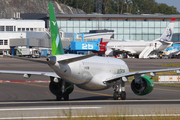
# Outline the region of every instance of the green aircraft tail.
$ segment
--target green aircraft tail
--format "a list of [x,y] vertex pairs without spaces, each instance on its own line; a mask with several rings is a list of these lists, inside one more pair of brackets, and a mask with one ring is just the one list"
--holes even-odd
[[64,53],[62,45],[60,36],[58,28],[56,19],[55,14],[53,7],[53,4],[51,3],[49,3],[49,10],[50,24],[51,38],[52,53],[52,56],[57,55],[63,55]]

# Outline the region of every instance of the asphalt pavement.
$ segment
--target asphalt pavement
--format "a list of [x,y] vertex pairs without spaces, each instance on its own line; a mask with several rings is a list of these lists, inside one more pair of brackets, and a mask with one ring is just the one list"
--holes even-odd
[[[87,116],[91,117],[94,115],[102,116],[106,117],[112,115],[119,115],[120,118],[124,115],[129,116],[143,115],[141,116],[150,115],[155,115],[164,116],[162,115],[172,116],[173,115],[180,116],[180,88],[155,85],[154,90],[150,94],[143,96],[139,96],[134,94],[131,89],[130,83],[126,83],[126,88],[127,100],[113,100],[113,89],[111,88],[107,90],[99,91],[87,91],[80,89],[75,86],[75,88],[72,94],[70,94],[70,101],[56,101],[54,96],[49,90],[49,77],[41,76],[34,76],[32,75],[30,79],[25,79],[22,75],[0,74],[0,115],[0,119],[34,119],[57,118],[66,118],[70,115],[77,117]],[[26,61],[9,58],[0,58],[0,70],[15,70],[38,71],[53,71],[48,65]],[[179,63],[179,59],[123,59],[129,66],[130,70],[144,70],[155,69],[168,68],[166,67],[162,67],[161,64],[166,63]],[[38,83],[34,81],[45,81],[47,82]]]

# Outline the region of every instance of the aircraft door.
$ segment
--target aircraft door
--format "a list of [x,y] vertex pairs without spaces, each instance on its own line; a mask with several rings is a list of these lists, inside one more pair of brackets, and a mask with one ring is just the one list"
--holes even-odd
[[155,49],[157,47],[157,43],[155,43]]

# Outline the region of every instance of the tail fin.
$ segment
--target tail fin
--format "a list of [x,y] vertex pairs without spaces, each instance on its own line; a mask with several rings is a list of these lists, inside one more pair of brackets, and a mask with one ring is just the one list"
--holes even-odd
[[166,28],[164,32],[160,38],[161,41],[167,42],[171,42],[172,37],[174,28],[174,25],[176,18],[172,18],[170,22]]
[[51,37],[52,54],[52,56],[56,55],[60,55],[64,54],[64,53],[62,45],[60,36],[58,28],[56,19],[55,14],[53,7],[53,4],[51,3],[49,3],[49,11],[50,23]]

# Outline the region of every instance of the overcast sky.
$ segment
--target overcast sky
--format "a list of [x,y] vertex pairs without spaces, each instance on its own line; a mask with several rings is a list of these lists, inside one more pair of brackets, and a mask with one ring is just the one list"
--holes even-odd
[[169,6],[172,6],[176,7],[179,12],[180,12],[180,0],[156,0],[156,2],[161,3],[165,3]]

